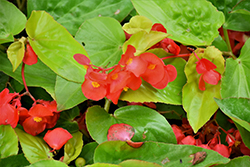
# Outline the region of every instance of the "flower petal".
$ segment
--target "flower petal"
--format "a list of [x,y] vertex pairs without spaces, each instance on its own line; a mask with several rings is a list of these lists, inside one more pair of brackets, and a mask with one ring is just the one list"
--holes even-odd
[[209,71],[205,73],[204,73],[203,77],[204,81],[208,83],[213,85],[217,85],[219,81],[221,78],[221,74],[218,72],[214,70],[211,70]]

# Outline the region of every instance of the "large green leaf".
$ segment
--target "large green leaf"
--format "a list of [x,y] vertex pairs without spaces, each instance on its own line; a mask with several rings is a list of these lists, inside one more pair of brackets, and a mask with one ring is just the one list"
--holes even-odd
[[[187,64],[185,68],[185,73],[187,77],[187,84],[183,88],[183,96],[182,100],[183,104],[183,107],[187,113],[187,117],[190,124],[195,133],[205,124],[216,111],[218,108],[218,106],[214,100],[214,97],[221,98],[220,91],[220,82],[216,85],[211,85],[206,83],[206,90],[201,92],[198,85],[201,74],[198,74],[196,70],[196,62],[199,60],[193,55],[191,55]],[[214,63],[217,67],[215,70],[222,74],[224,71],[224,59],[221,52],[213,46],[205,49],[203,54],[198,52],[203,51],[203,49],[195,51],[199,58],[205,58],[209,60]]]
[[[55,88],[56,74],[49,68],[39,60],[37,60],[39,61],[35,64],[31,66],[26,65],[25,68],[25,79],[28,86],[42,87],[43,88],[55,99]],[[12,72],[12,66],[9,60],[8,59],[6,54],[0,51],[0,71],[2,71],[13,78],[21,83],[23,83],[22,80],[21,71],[21,67],[18,67],[16,71],[14,72]]]
[[176,143],[176,139],[172,129],[170,125],[165,118],[154,110],[146,107],[139,106],[133,105],[135,106],[128,106],[117,109],[113,115],[108,114],[104,109],[97,106],[90,107],[86,115],[86,122],[88,130],[93,139],[98,143],[103,143],[101,142],[107,141],[107,133],[110,126],[117,123],[123,123],[127,124],[131,126],[135,129],[135,134],[131,140],[134,141],[157,141],[169,143]]
[[50,148],[49,147],[43,139],[37,136],[33,136],[27,133],[20,129],[16,128],[15,127],[15,132],[17,133],[22,149],[25,156],[30,163],[33,163],[38,161],[41,160],[54,159],[52,158],[53,154],[50,152]]
[[249,166],[250,158],[249,156],[239,156],[241,157],[237,157],[233,159],[228,163],[226,164],[215,165],[214,167],[245,167]]
[[0,159],[0,166],[7,167],[24,167],[30,164],[24,156],[23,152],[22,154],[21,154],[10,156],[6,158]]
[[231,58],[227,59],[226,62],[226,66],[225,75],[222,79],[221,90],[221,94],[222,98],[233,97],[243,97],[250,98],[250,79],[249,81],[250,75],[250,58],[249,54],[250,50],[250,39],[248,39],[243,47],[242,47],[240,56],[235,60]]
[[96,148],[98,145],[98,143],[94,142],[90,142],[83,146],[82,150],[79,156],[80,157],[84,158],[86,162],[86,164],[93,164],[93,160],[94,152]]
[[121,57],[122,53],[122,46],[125,40],[125,35],[119,22],[116,20],[112,18],[106,17],[95,17],[97,18],[90,19],[84,22],[79,29],[75,37],[75,39],[81,43],[83,43],[85,48],[89,55],[91,61],[94,65],[101,66],[112,66],[116,64],[117,64]]
[[10,125],[0,125],[0,158],[4,158],[12,155],[16,155],[18,152],[18,140],[17,135],[16,135],[14,130],[13,129]]
[[31,164],[28,166],[26,167],[67,167],[69,166],[64,163],[60,161],[54,160],[42,160],[37,162],[36,162],[32,164]]
[[77,105],[87,99],[83,94],[81,88],[81,83],[77,83],[69,81],[59,76],[57,76],[56,79],[55,89],[55,93],[56,97],[57,105],[58,110],[64,110],[69,109]]
[[130,0],[96,0],[92,1],[88,0],[59,0],[47,1],[33,0],[27,2],[28,15],[30,15],[33,10],[44,10],[51,14],[54,18],[54,19],[65,27],[66,27],[69,32],[73,35],[75,35],[78,29],[82,23],[88,19],[93,18],[99,16],[107,16],[112,17],[116,19],[120,22],[126,17],[133,8],[133,6]]
[[190,2],[189,0],[173,1],[150,0],[144,1],[132,0],[133,5],[139,14],[147,17],[155,23],[157,22],[163,24],[166,28],[169,34],[173,34],[170,38],[184,44],[195,45],[210,45],[216,36],[217,37],[219,34],[218,29],[224,22],[224,17],[223,13],[218,11],[211,3],[204,0],[193,0]]
[[156,142],[145,142],[142,146],[138,148],[134,148],[130,146],[125,142],[121,141],[109,141],[101,144],[97,147],[94,156],[94,163],[110,163],[117,164],[125,160],[130,159],[144,160],[149,162],[153,162],[163,166],[172,166],[177,167],[188,166],[192,166],[192,155],[198,152],[205,151],[207,154],[206,158],[201,162],[195,165],[197,167],[201,167],[210,166],[214,164],[221,164],[229,162],[229,159],[224,157],[218,153],[212,150],[205,149],[203,148],[190,145],[178,145]]
[[155,163],[151,163],[146,161],[136,160],[128,160],[121,162],[119,165],[122,167],[134,167],[132,166],[137,167],[161,167],[161,166]]
[[229,117],[247,130],[250,131],[250,116],[249,118],[250,113],[250,109],[249,105],[250,103],[250,99],[244,98],[227,98],[225,99],[220,99],[222,100],[216,99],[215,99],[221,110]]
[[18,9],[16,7],[13,3],[11,3],[6,0],[0,0],[0,17],[1,15],[0,24],[0,44],[8,42],[14,41],[14,39],[13,35],[15,35],[21,32],[25,27],[26,22],[27,20],[25,15]]
[[64,149],[64,157],[63,162],[67,164],[68,164],[73,160],[77,158],[81,152],[83,144],[82,136],[83,136],[81,132],[79,131],[77,132],[76,132],[72,134],[73,138],[72,138],[65,144]]
[[141,84],[140,88],[135,91],[131,90],[126,91],[128,92],[123,92],[120,97],[120,100],[125,100],[131,102],[159,102],[173,104],[178,105],[182,104],[182,97],[181,93],[183,85],[186,83],[186,78],[184,73],[184,69],[186,62],[186,61],[180,58],[176,58],[165,62],[167,63],[165,64],[170,64],[174,65],[177,70],[177,77],[174,81],[169,83],[164,89],[156,89],[146,82],[143,81],[142,86]]
[[68,80],[81,83],[83,82],[86,71],[83,66],[76,62],[73,57],[74,54],[79,53],[87,55],[85,50],[81,44],[76,41],[63,26],[58,23],[47,13],[43,11],[33,11],[30,17],[27,22],[26,26],[26,30],[29,37],[29,41],[33,49],[44,64],[45,64],[49,67],[56,73],[62,77]]

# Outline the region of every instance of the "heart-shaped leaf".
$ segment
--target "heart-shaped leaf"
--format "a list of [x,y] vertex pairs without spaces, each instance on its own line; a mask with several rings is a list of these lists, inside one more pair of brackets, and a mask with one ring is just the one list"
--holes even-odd
[[18,140],[17,135],[16,135],[14,130],[13,129],[10,125],[0,125],[0,154],[0,158],[4,158],[12,155],[16,155],[18,152]]
[[1,30],[0,37],[0,44],[8,42],[14,41],[14,39],[13,35],[19,34],[25,27],[26,21],[27,21],[26,17],[13,3],[3,0],[1,0],[0,3],[0,14],[1,18],[0,23],[0,32]]
[[169,34],[172,34],[171,39],[175,40],[184,44],[193,45],[210,45],[216,36],[217,37],[219,35],[218,28],[223,24],[225,19],[223,13],[218,11],[211,3],[205,0],[193,0],[192,3],[188,0],[174,1],[167,1],[149,0],[145,1],[131,0],[137,12],[141,15],[145,16],[150,19],[154,23],[159,23],[163,24]]
[[[183,104],[183,107],[187,113],[187,117],[190,124],[195,133],[205,124],[216,111],[218,108],[218,106],[214,100],[214,97],[220,98],[220,82],[216,85],[211,85],[206,83],[206,90],[202,92],[199,88],[199,79],[201,75],[197,73],[196,68],[196,62],[199,60],[193,55],[191,55],[187,64],[185,68],[185,73],[187,77],[187,84],[183,88],[183,96],[182,100]],[[212,46],[205,49],[203,53],[199,53],[200,49],[195,51],[200,58],[205,58],[212,61],[217,67],[215,70],[222,74],[224,71],[224,59],[221,52],[217,49]]]
[[86,115],[86,122],[88,130],[93,139],[98,143],[103,143],[101,142],[107,141],[107,137],[108,129],[114,124],[120,123],[124,123],[132,126],[135,130],[135,134],[131,140],[136,142],[137,141],[157,141],[169,143],[176,143],[176,139],[174,135],[173,131],[171,127],[165,118],[154,110],[146,107],[140,106],[128,106],[117,109],[113,115],[108,114],[105,110],[97,106],[90,107]]
[[76,62],[72,55],[79,53],[87,55],[85,50],[69,33],[65,28],[54,20],[52,16],[47,13],[43,11],[33,11],[30,17],[27,22],[26,27],[26,31],[29,37],[30,44],[35,52],[38,56],[40,60],[50,68],[57,74],[66,79],[75,82],[79,82],[79,83],[83,82],[86,71],[83,66]]
[[83,43],[86,50],[87,51],[91,61],[94,65],[101,66],[110,66],[110,67],[118,63],[120,59],[122,54],[122,50],[121,49],[123,44],[125,40],[125,35],[119,22],[116,20],[112,18],[106,17],[95,17],[97,18],[90,19],[84,22],[79,29],[75,37],[75,38],[78,42]]

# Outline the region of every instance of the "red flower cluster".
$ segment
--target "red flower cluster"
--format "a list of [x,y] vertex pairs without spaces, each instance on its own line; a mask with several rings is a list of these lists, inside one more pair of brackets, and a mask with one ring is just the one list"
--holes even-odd
[[198,60],[196,67],[196,70],[198,74],[201,74],[199,81],[199,88],[202,92],[203,91],[206,89],[205,84],[205,82],[209,84],[216,85],[217,85],[219,81],[221,78],[221,74],[218,72],[213,69],[215,69],[218,67],[215,64],[208,60],[204,58],[200,59],[196,54],[195,51],[194,53]]
[[58,110],[57,112],[57,105],[55,101],[50,102],[48,101],[41,100],[37,100],[35,104],[29,109],[29,111],[25,108],[21,107],[19,110],[19,118],[20,118],[19,122],[23,127],[26,132],[34,136],[42,132],[47,128],[48,129],[52,128],[56,125],[57,119],[58,121],[60,114]]
[[[128,45],[126,52],[122,55],[121,59],[118,64],[111,68],[107,69],[101,67],[97,67],[97,69],[94,69],[95,66],[90,64],[90,60],[85,56],[81,54],[75,54],[74,59],[80,64],[84,65],[85,68],[87,68],[87,72],[85,76],[85,80],[82,85],[82,91],[85,96],[89,99],[95,100],[99,100],[105,97],[105,96],[113,101],[114,104],[117,104],[120,95],[122,91],[128,89],[137,90],[140,86],[142,82],[142,79],[149,83],[154,87],[158,89],[162,89],[166,87],[168,83],[174,81],[177,75],[177,72],[174,66],[170,65],[165,65],[163,61],[158,57],[152,53],[143,53],[139,56],[135,56],[136,49],[132,45]],[[106,72],[112,69],[114,70],[109,73]]]
[[12,126],[12,128],[14,128],[16,127],[19,120],[18,111],[21,106],[20,98],[18,93],[9,93],[9,91],[6,87],[0,94],[0,125],[8,125],[8,124]]
[[[228,157],[233,155],[240,156],[239,154],[248,155],[250,155],[250,149],[246,147],[241,138],[239,131],[234,129],[229,129],[231,130],[226,131],[222,128],[220,126],[216,125],[211,121],[206,124],[203,128],[202,131],[198,132],[195,136],[190,126],[185,118],[184,117],[183,121],[182,126],[178,126],[174,124],[172,126],[173,131],[176,137],[177,141],[178,144],[195,145],[203,148],[210,149],[216,151],[225,157]],[[228,146],[221,144],[220,138],[220,134],[219,129],[223,130],[226,134],[226,141],[228,144]]]

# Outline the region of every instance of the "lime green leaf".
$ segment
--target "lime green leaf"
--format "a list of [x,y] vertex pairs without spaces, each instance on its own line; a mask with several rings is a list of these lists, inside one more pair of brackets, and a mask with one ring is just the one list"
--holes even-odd
[[250,58],[249,54],[250,50],[250,39],[248,39],[243,47],[242,47],[240,56],[235,60],[234,60],[230,58],[226,60],[226,66],[225,75],[222,79],[221,90],[221,94],[222,98],[233,97],[243,97],[250,98],[250,79],[249,81],[250,75]]
[[123,44],[125,40],[125,35],[119,22],[116,20],[112,18],[106,17],[95,17],[97,18],[90,19],[84,22],[80,28],[79,29],[75,37],[75,39],[81,43],[83,43],[85,48],[89,55],[91,61],[94,65],[101,66],[105,66],[107,65],[111,67],[112,66],[118,63],[120,59],[122,54],[122,50],[121,49]]
[[76,132],[72,134],[73,138],[72,138],[65,144],[64,149],[64,157],[63,162],[67,164],[68,164],[73,160],[77,158],[81,152],[83,144],[82,136],[83,136],[81,132],[79,131],[77,132]]
[[[55,100],[55,88],[56,74],[49,68],[38,59],[38,62],[35,64],[31,66],[25,66],[25,79],[28,87],[29,86],[41,87],[44,88]],[[16,80],[21,83],[23,83],[22,80],[21,71],[21,67],[19,66],[15,72],[12,72],[12,66],[10,62],[7,58],[7,55],[4,53],[0,51],[0,71],[2,71],[8,75],[12,77]]]
[[245,166],[249,166],[250,158],[249,156],[240,156],[242,157],[237,157],[233,159],[228,163],[226,164],[216,165],[213,167],[240,167],[238,166],[242,167]]
[[71,133],[71,134],[78,131],[79,129],[78,124],[76,120],[74,120],[75,118],[76,117],[80,115],[80,112],[78,107],[77,106],[73,108],[68,110],[62,111],[60,114],[60,116],[55,127],[63,127],[61,128],[65,129]]
[[97,106],[90,107],[86,115],[86,122],[89,132],[92,137],[97,143],[101,143],[107,140],[107,132],[111,125],[118,123],[123,123],[127,124],[131,126],[135,129],[135,133],[131,141],[157,141],[169,143],[176,143],[176,139],[172,129],[168,122],[164,117],[154,110],[149,108],[135,105],[136,106],[128,106],[117,109],[113,115],[108,114],[105,110]]
[[171,60],[165,61],[165,64],[171,64],[175,66],[177,70],[177,77],[174,81],[169,83],[164,89],[156,89],[146,82],[143,81],[143,82],[140,88],[135,91],[131,90],[131,89],[126,92],[123,92],[120,97],[120,100],[125,100],[131,102],[159,102],[173,104],[178,105],[182,104],[182,98],[181,94],[182,88],[186,82],[186,78],[184,73],[184,69],[186,62],[186,61],[180,58],[176,58]]
[[69,33],[65,28],[54,20],[52,16],[47,13],[43,11],[33,11],[30,17],[27,22],[26,26],[26,30],[29,37],[29,41],[33,49],[44,64],[51,68],[55,73],[68,80],[81,83],[83,82],[86,71],[83,66],[79,64],[74,60],[73,55],[79,53],[87,55],[86,51],[84,49]]
[[226,43],[220,35],[216,38],[215,39],[211,45],[216,47],[217,48],[221,51],[228,51],[228,48]]
[[22,154],[21,154],[10,156],[6,158],[0,159],[0,166],[7,167],[22,167],[26,166],[30,164],[24,156],[23,152]]
[[26,167],[47,167],[51,166],[52,167],[52,166],[57,167],[67,167],[69,166],[64,163],[60,161],[54,160],[42,160],[37,162],[36,162]]
[[98,143],[94,142],[90,142],[92,143],[87,143],[87,144],[83,146],[82,151],[79,156],[80,157],[84,158],[86,160],[86,164],[93,164],[93,160],[94,152],[96,148],[98,145]]
[[250,113],[249,102],[250,104],[250,99],[242,98],[225,98],[227,99],[218,100],[220,99],[215,99],[221,110],[229,117],[247,130],[250,131],[250,116],[249,118]]
[[122,167],[119,165],[112,164],[110,163],[111,164],[104,163],[96,163],[94,164],[85,166],[88,167]]
[[151,163],[146,161],[136,160],[126,160],[122,162],[119,164],[119,165],[123,167],[133,167],[131,166],[138,167],[161,167],[161,166],[155,163]]
[[16,41],[11,44],[8,48],[7,52],[8,58],[10,61],[13,67],[13,73],[21,63],[23,59],[25,52],[24,40],[25,42],[26,38],[23,37],[18,41]]
[[9,2],[5,0],[0,0],[0,17],[1,15],[0,24],[0,44],[14,41],[14,39],[13,35],[19,34],[25,27],[26,22],[27,20],[25,15],[18,9],[16,7],[14,4]]
[[72,1],[66,0],[59,1],[28,1],[27,4],[28,15],[30,15],[33,10],[44,10],[51,14],[57,22],[63,25],[73,35],[75,35],[78,29],[85,20],[100,16],[105,16],[114,18],[120,22],[126,17],[133,8],[133,6],[130,0],[104,0],[106,1],[100,0],[91,1],[87,0],[76,0]]
[[[183,88],[183,98],[182,100],[184,109],[187,113],[187,118],[195,133],[205,124],[216,111],[218,108],[218,106],[214,100],[214,97],[221,98],[220,91],[220,82],[216,85],[211,85],[206,83],[206,91],[201,91],[198,86],[199,80],[201,74],[198,74],[196,70],[196,62],[199,60],[193,55],[191,55],[187,64],[185,68],[185,73],[187,77],[187,84]],[[224,59],[221,52],[217,49],[212,46],[205,49],[203,53],[199,53],[200,49],[195,51],[200,58],[205,58],[209,60],[214,63],[217,67],[215,70],[222,74],[224,71]]]
[[14,130],[13,129],[10,125],[0,125],[0,158],[4,158],[12,155],[16,155],[18,152],[18,140],[17,135],[16,135]]
[[143,16],[135,16],[130,19],[129,23],[125,23],[122,28],[123,28],[123,30],[127,32],[129,34],[134,34],[141,31],[147,31],[145,32],[149,33],[151,29],[153,24],[152,21],[147,18]]
[[212,150],[205,149],[203,148],[190,145],[178,145],[156,142],[145,142],[142,146],[138,148],[134,148],[130,146],[125,142],[121,141],[108,141],[99,145],[96,149],[94,157],[94,163],[111,163],[118,164],[124,160],[133,159],[142,160],[150,162],[156,163],[164,167],[167,166],[173,166],[177,167],[186,166],[192,166],[191,159],[192,161],[192,154],[203,151],[205,151],[207,154],[206,158],[201,162],[194,166],[200,167],[209,166],[216,164],[221,164],[229,162],[230,159],[224,157],[218,153]]
[[174,35],[170,37],[170,38],[181,43],[191,45],[210,45],[216,36],[217,37],[219,34],[218,29],[224,22],[224,17],[223,13],[218,11],[211,3],[204,0],[193,0],[192,3],[188,0],[174,1],[168,1],[150,0],[144,1],[132,0],[133,5],[139,14],[145,16],[151,20],[155,23],[159,23],[163,24],[166,29],[168,33]]
[[25,156],[30,163],[33,163],[43,159],[52,159],[53,154],[51,153],[50,152],[50,148],[42,138],[35,136],[33,136],[17,128],[15,128],[15,132],[17,133],[22,149]]
[[148,33],[144,31],[141,31],[131,36],[124,44],[122,49],[124,54],[126,50],[128,45],[132,45],[136,48],[136,52],[135,55],[139,55],[144,52],[149,48],[155,44],[159,42],[163,39],[169,36],[169,34],[161,32],[155,31],[151,31]]
[[81,88],[81,84],[79,83],[77,83],[66,80],[63,78],[59,76],[57,76],[56,79],[55,92],[57,104],[57,107],[59,111],[69,109],[77,105],[87,99],[83,94]]

